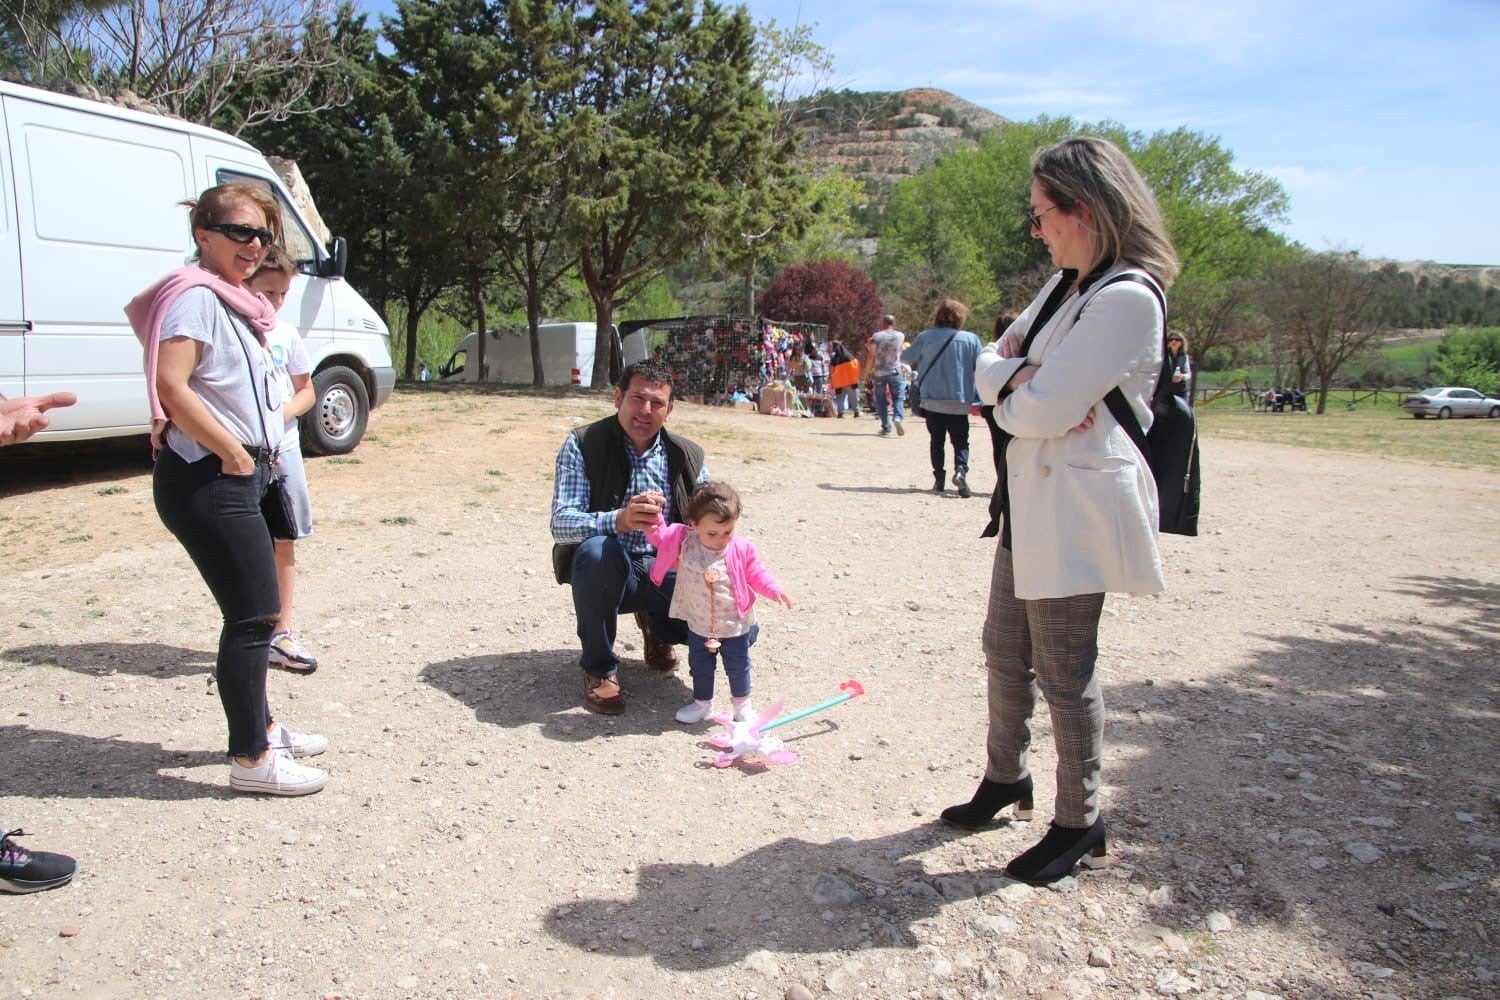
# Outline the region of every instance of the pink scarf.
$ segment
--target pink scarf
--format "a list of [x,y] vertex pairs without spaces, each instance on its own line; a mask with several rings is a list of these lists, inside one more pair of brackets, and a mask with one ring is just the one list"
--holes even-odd
[[144,365],[152,422],[151,438],[154,450],[163,448],[162,433],[169,422],[157,393],[156,378],[161,326],[169,306],[184,292],[193,287],[207,286],[230,308],[247,320],[264,346],[265,334],[276,326],[276,311],[264,297],[228,282],[215,273],[199,265],[188,265],[173,271],[131,300],[123,309],[144,351]]

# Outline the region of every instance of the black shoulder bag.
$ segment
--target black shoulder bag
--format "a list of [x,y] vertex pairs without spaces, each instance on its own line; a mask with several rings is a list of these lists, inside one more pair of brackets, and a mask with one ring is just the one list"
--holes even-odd
[[1196,537],[1201,495],[1200,456],[1193,412],[1188,402],[1172,390],[1172,358],[1166,344],[1167,308],[1163,293],[1156,283],[1142,274],[1127,271],[1104,284],[1130,281],[1145,285],[1156,297],[1163,314],[1163,363],[1152,394],[1153,421],[1149,432],[1143,431],[1137,418],[1118,386],[1105,395],[1104,403],[1144,457],[1157,485],[1160,532]]
[[228,309],[224,306],[225,313],[240,345],[246,361],[248,374],[260,417],[265,445],[264,460],[272,470],[272,476],[260,499],[260,509],[272,539],[293,540],[297,538],[298,528],[296,510],[286,486],[285,477],[276,470],[277,449],[271,446],[264,418],[265,407],[261,402],[255,370],[243,338]]

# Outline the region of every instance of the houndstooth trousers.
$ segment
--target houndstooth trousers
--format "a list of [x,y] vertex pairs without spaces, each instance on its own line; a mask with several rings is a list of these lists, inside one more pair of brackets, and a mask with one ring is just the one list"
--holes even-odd
[[1062,827],[1087,828],[1098,818],[1104,710],[1101,691],[1095,675],[1098,627],[1105,596],[1101,593],[1037,600],[1022,600],[1015,597],[1013,554],[1003,546],[997,546],[982,643],[988,675],[987,779],[1007,784],[1028,776],[1027,754],[1031,739],[1031,724],[1038,688],[1045,697],[1050,713],[1058,758],[1053,822]]

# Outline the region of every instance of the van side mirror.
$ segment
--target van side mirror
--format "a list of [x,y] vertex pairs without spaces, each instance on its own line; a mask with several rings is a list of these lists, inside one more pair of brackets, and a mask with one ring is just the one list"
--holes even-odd
[[318,272],[319,276],[327,278],[343,278],[346,274],[348,259],[348,245],[346,239],[341,236],[335,236],[329,246],[329,255],[321,261]]

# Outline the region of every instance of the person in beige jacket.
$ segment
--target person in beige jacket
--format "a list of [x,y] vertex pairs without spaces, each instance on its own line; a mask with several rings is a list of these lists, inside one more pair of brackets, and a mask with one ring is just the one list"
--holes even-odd
[[1023,819],[1031,816],[1032,784],[1026,760],[1037,690],[1047,698],[1059,760],[1053,822],[1042,841],[1006,865],[1010,876],[1037,885],[1071,873],[1076,862],[1103,859],[1106,832],[1098,808],[1104,712],[1095,666],[1104,593],[1154,594],[1164,588],[1157,538],[1157,495],[1147,462],[1101,402],[1118,385],[1144,428],[1151,424],[1150,400],[1162,357],[1165,318],[1160,300],[1179,268],[1156,199],[1126,156],[1108,141],[1085,136],[1043,148],[1034,157],[1028,216],[1034,236],[1044,240],[1059,271],[1009,330],[1025,338],[1020,356],[1005,359],[992,343],[976,361],[976,388],[982,402],[995,404],[994,421],[1009,435],[1000,492],[1001,526],[982,641],[988,672],[989,724],[985,776],[972,801],[943,811],[945,821],[968,829],[980,829],[1012,802]]

